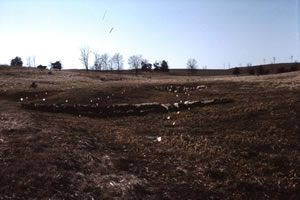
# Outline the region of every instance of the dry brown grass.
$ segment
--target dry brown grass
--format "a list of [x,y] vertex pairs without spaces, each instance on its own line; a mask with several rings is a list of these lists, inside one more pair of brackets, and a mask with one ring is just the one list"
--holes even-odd
[[[299,151],[300,87],[300,72],[261,76],[219,76],[215,77],[199,76],[174,76],[166,74],[144,74],[137,77],[127,74],[96,73],[76,70],[64,71],[54,71],[51,76],[47,70],[8,67],[0,71],[0,199],[151,199],[297,199],[300,194],[300,155]],[[233,98],[235,103],[196,108],[178,113],[151,113],[145,116],[136,116],[105,118],[92,118],[81,116],[25,110],[20,107],[20,97],[25,102],[36,102],[43,103],[42,98],[46,99],[45,103],[63,102],[67,99],[71,102],[90,104],[90,100],[106,105],[118,103],[173,102],[189,100],[206,100],[216,98]],[[206,85],[207,89],[196,90],[186,94],[156,90],[155,85]],[[33,81],[37,83],[37,88],[30,87]],[[157,141],[156,137],[161,137],[161,142]]]

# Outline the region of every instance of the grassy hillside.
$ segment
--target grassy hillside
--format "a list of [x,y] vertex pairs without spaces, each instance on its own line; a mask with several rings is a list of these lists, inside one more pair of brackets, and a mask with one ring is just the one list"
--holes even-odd
[[[77,70],[50,71],[16,67],[0,67],[0,199],[161,199],[297,199],[300,195],[300,139],[299,135],[300,103],[300,71],[262,76],[179,76],[179,70],[168,73],[145,73],[136,77],[132,74],[124,73],[119,74]],[[97,108],[97,105],[110,106],[118,104],[159,103],[171,103],[200,100],[207,101],[213,99],[232,99],[232,103],[195,107],[174,112],[152,113],[145,115],[136,115],[105,117],[89,117],[75,114],[53,113],[38,110],[22,109],[22,103],[81,105]],[[183,91],[179,89],[168,89],[172,87],[188,88]],[[37,87],[31,87],[34,81]]]

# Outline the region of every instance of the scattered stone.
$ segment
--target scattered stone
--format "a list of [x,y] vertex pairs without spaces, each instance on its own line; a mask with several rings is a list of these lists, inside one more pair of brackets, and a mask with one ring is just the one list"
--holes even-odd
[[197,86],[197,89],[206,89],[208,87],[205,85],[201,85]]
[[163,91],[165,91],[177,93],[183,93],[187,94],[189,92],[197,90],[205,89],[208,87],[205,85],[192,86],[176,85],[178,86],[174,85],[170,85],[168,86],[156,86],[155,89]]
[[157,141],[160,142],[161,142],[161,137],[157,137]]
[[175,108],[179,109],[180,108],[180,104],[179,103],[175,103],[173,104]]
[[[67,98],[65,101],[66,104],[48,104],[26,103],[22,103],[21,106],[27,109],[33,109],[41,111],[50,112],[59,112],[80,115],[92,116],[105,117],[122,116],[127,115],[143,115],[147,114],[151,112],[175,112],[180,115],[180,111],[186,109],[190,110],[192,107],[196,107],[208,105],[230,103],[234,101],[231,99],[218,99],[199,101],[186,101],[182,103],[165,104],[161,104],[156,102],[152,103],[132,104],[116,104],[108,106],[101,106],[98,102],[94,105],[68,104],[69,100]],[[172,119],[168,115],[167,120]],[[19,100],[23,101],[23,97]],[[46,100],[44,97],[43,101],[45,102]],[[175,122],[172,124],[175,125]]]

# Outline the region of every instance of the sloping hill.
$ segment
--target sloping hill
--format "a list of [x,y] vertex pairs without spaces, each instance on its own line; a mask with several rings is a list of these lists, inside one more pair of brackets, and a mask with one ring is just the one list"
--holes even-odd
[[[136,77],[128,73],[122,74],[74,70],[53,71],[50,75],[48,70],[39,70],[31,68],[5,67],[0,70],[0,199],[161,199],[297,199],[300,195],[300,127],[298,122],[300,118],[300,71],[262,76],[184,76],[153,73],[151,76],[145,73]],[[45,112],[21,108],[22,103],[35,103],[39,105],[48,105],[57,104],[72,108],[73,104],[88,105],[88,109],[95,108],[99,105],[108,106],[112,109],[115,104],[168,103],[173,104],[187,101],[192,102],[199,100],[206,102],[213,99],[233,99],[226,104],[213,104],[168,112],[150,112],[144,115],[132,115],[100,117],[90,117],[74,114]],[[38,87],[31,87],[33,81]]]

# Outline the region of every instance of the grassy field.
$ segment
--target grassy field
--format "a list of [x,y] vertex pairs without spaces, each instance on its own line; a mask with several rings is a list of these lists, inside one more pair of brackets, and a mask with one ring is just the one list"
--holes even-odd
[[[225,199],[298,199],[300,195],[300,77],[300,72],[296,72],[259,76],[233,76],[229,75],[211,76],[201,75],[195,76],[163,73],[143,73],[137,77],[128,73],[106,73],[76,70],[54,71],[50,75],[47,70],[39,70],[31,68],[7,67],[0,67],[0,199]],[[232,99],[234,102],[222,105],[213,105],[198,107],[178,112],[152,113],[142,116],[91,117],[61,113],[51,113],[21,108],[21,103],[55,104],[60,103],[68,104],[101,105],[148,103],[154,102],[165,103],[198,100],[210,100],[218,98]],[[183,86],[196,89],[186,92],[159,90],[159,86]],[[33,81],[37,84],[36,88],[31,87]]]

